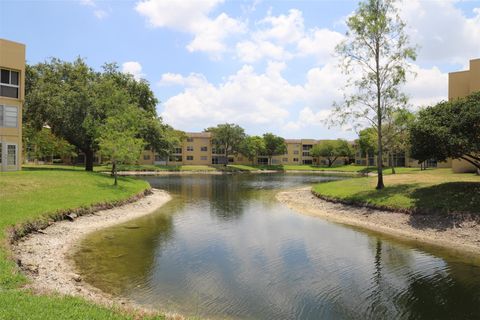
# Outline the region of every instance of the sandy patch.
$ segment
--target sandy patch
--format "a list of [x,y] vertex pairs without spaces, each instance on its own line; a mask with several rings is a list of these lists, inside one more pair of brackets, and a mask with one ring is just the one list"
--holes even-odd
[[388,235],[421,242],[436,246],[448,248],[461,253],[480,255],[480,225],[477,221],[460,217],[451,217],[428,215],[413,215],[358,207],[326,201],[313,195],[309,187],[281,192],[276,195],[277,199],[295,211],[307,215],[320,217],[333,222],[363,228]]
[[31,280],[27,287],[38,293],[50,293],[54,292],[67,295],[79,296],[91,301],[108,306],[121,306],[125,309],[131,309],[148,313],[154,310],[149,310],[136,306],[130,301],[120,298],[111,296],[84,282],[76,272],[72,261],[69,257],[76,249],[82,238],[95,231],[117,224],[121,223],[152,213],[171,199],[170,195],[164,191],[152,189],[153,193],[135,202],[106,210],[98,211],[93,214],[79,217],[72,222],[68,221],[60,221],[55,223],[43,230],[29,234],[15,243],[12,249],[21,267]]

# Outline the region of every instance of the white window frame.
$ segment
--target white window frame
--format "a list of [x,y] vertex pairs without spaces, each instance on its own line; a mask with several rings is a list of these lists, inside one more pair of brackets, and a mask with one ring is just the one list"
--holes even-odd
[[189,152],[193,152],[194,151],[194,147],[192,146],[187,146],[187,151]]
[[[14,143],[7,142],[3,142],[2,141],[1,146],[3,148],[2,153],[2,161],[1,165],[3,170],[10,170],[14,169],[17,170],[19,166],[19,155],[18,144]],[[15,164],[9,164],[8,160],[9,160],[8,150],[10,145],[15,147],[15,159],[14,157]]]
[[[18,128],[19,114],[19,109],[17,106],[3,105],[4,104],[0,105],[0,113],[2,113],[2,120],[0,123],[0,127],[7,128]],[[15,125],[13,126],[7,126],[6,124],[7,116],[6,118],[7,111],[10,107],[10,109],[15,109],[16,113],[16,118]]]
[[[0,80],[0,86],[5,86],[15,88],[17,88],[17,97],[13,97],[3,96],[2,97],[6,98],[15,99],[19,99],[20,97],[20,71],[10,69],[6,68],[0,68],[0,74],[2,70],[3,70],[9,71],[9,83],[5,83],[1,82],[1,77]],[[18,75],[18,85],[10,84],[12,83],[11,76],[12,72],[16,72]]]

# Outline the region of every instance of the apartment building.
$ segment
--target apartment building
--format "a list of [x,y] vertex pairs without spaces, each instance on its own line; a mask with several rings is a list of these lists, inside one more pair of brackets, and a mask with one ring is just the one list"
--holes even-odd
[[0,171],[12,171],[21,169],[22,131],[22,110],[25,93],[25,45],[4,39],[0,39]]
[[[186,138],[182,143],[182,145],[177,147],[168,158],[157,154],[149,150],[145,150],[142,155],[139,164],[176,165],[201,165],[222,164],[226,162],[224,154],[224,150],[216,150],[211,141],[212,137],[210,132],[186,132]],[[318,159],[310,155],[310,151],[314,146],[324,140],[302,139],[286,139],[287,153],[283,155],[279,155],[272,157],[272,165],[318,164],[327,164],[327,160],[322,158]],[[233,164],[257,164],[264,165],[268,164],[268,157],[265,155],[260,155],[253,162],[241,154],[229,155],[228,163]],[[342,158],[337,159],[334,164],[344,164],[346,159]]]
[[[421,164],[415,159],[411,158],[409,152],[399,152],[391,156],[385,152],[383,159],[383,166],[406,167],[420,167]],[[377,166],[377,158],[378,158],[376,154],[370,154],[363,152],[356,145],[355,148],[356,152],[355,157],[355,165],[372,166]],[[438,161],[431,159],[422,163],[423,167],[434,168],[452,168],[452,160],[448,159],[445,161]]]
[[[448,99],[451,100],[465,97],[475,92],[480,91],[480,59],[475,59],[469,61],[469,70],[455,72],[449,73]],[[476,172],[476,167],[464,160],[458,159],[454,159],[452,162],[452,170],[457,173],[468,172]]]

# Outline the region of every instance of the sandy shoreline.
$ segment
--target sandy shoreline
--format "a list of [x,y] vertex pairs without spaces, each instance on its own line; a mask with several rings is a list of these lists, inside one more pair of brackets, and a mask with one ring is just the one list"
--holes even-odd
[[351,206],[343,204],[330,202],[320,199],[312,194],[310,188],[303,188],[277,193],[276,198],[293,210],[306,215],[320,217],[330,221],[361,228],[404,239],[416,241],[435,246],[451,249],[456,252],[480,256],[480,224],[471,220],[465,220],[453,221],[444,217],[421,215],[413,215]]
[[76,272],[76,268],[69,256],[75,252],[80,240],[89,234],[98,230],[152,213],[171,199],[170,195],[164,191],[152,189],[152,194],[146,196],[135,202],[110,209],[98,211],[93,214],[79,217],[73,222],[67,221],[60,221],[39,232],[32,233],[19,240],[12,246],[12,250],[23,271],[29,276],[30,282],[27,287],[37,293],[57,293],[83,297],[90,301],[108,306],[121,306],[125,309],[132,309],[145,312],[154,311],[138,307],[130,301],[117,297],[113,297],[84,282]]

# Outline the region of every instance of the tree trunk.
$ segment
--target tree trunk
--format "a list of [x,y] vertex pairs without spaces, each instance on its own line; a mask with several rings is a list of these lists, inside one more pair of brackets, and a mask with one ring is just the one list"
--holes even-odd
[[112,169],[114,177],[114,186],[117,186],[118,184],[118,180],[117,176],[118,176],[117,172],[117,168],[116,163],[114,160],[112,163]]
[[328,162],[328,167],[330,168],[332,166],[332,162],[330,158],[327,158]]
[[391,163],[391,170],[392,174],[396,174],[394,162],[394,158],[393,153],[390,153]]
[[[377,113],[378,129],[377,127],[378,135],[378,144],[377,167],[377,184],[376,189],[379,190],[384,188],[383,175],[383,156],[382,133],[382,119],[381,96],[380,68],[380,45],[378,37],[376,40],[376,49],[375,53],[376,67],[376,75],[377,97]],[[377,1],[377,10],[379,5]]]
[[93,171],[94,154],[93,150],[89,149],[84,151],[85,155],[85,170],[88,171]]

